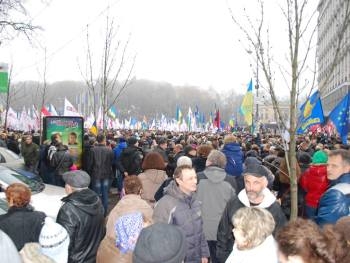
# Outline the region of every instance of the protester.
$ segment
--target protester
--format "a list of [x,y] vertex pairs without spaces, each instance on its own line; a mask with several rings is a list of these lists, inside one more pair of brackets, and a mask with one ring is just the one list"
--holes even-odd
[[143,154],[141,149],[138,146],[138,141],[135,137],[131,136],[127,141],[128,146],[122,151],[120,159],[120,163],[117,164],[117,168],[122,172],[123,176],[132,175],[137,175],[142,172],[142,168],[141,167],[143,158]]
[[20,256],[18,252],[16,247],[13,242],[7,234],[0,229],[0,253],[2,262],[21,263],[22,263],[21,257]]
[[101,198],[104,209],[104,214],[106,217],[108,210],[108,198],[110,184],[113,177],[113,173],[112,168],[114,157],[113,151],[108,147],[106,145],[106,138],[104,134],[100,134],[96,137],[97,143],[91,150],[90,168],[88,169],[91,171],[92,187],[93,189]]
[[206,169],[202,172],[197,174],[199,180],[197,192],[197,198],[202,204],[201,208],[203,221],[203,228],[206,239],[207,240],[210,252],[210,259],[212,263],[218,262],[216,258],[217,229],[223,212],[228,201],[236,196],[236,190],[237,186],[234,176],[228,176],[225,171],[226,162],[226,158],[224,154],[217,150],[212,150],[209,155],[206,161]]
[[272,233],[275,227],[275,222],[273,217],[270,212],[263,208],[255,207],[244,207],[237,210],[232,219],[233,229],[233,234],[235,238],[235,242],[233,249],[225,263],[234,263],[239,262],[250,263],[254,263],[258,261],[262,263],[278,263],[277,252],[277,245],[272,235]]
[[253,164],[246,167],[243,173],[244,177],[245,189],[239,192],[238,196],[231,199],[228,202],[222,216],[218,227],[217,242],[217,257],[220,262],[225,262],[232,250],[234,239],[233,235],[231,233],[234,227],[231,222],[232,216],[236,213],[239,208],[255,206],[267,209],[272,215],[275,221],[275,226],[274,233],[287,222],[286,218],[276,198],[267,187],[268,183],[268,171],[261,165],[255,165]]
[[69,248],[68,262],[83,263],[95,262],[98,247],[105,233],[104,220],[104,210],[100,200],[96,193],[88,188],[90,181],[90,176],[84,171],[78,170],[64,173],[62,178],[65,182],[65,190],[68,195],[62,199],[63,204],[58,213],[57,218],[57,223],[61,224],[67,231],[71,240]]
[[68,171],[70,170],[70,168],[73,164],[73,160],[68,151],[68,147],[60,142],[59,141],[56,145],[56,152],[53,153],[52,158],[50,162],[51,167],[55,168],[54,169],[55,181],[55,185],[64,187],[65,183],[62,178],[63,174]]
[[327,169],[327,177],[330,183],[330,187],[321,197],[316,218],[316,222],[320,225],[329,224],[333,224],[339,219],[344,216],[349,216],[350,190],[350,151],[341,149],[330,151],[328,156]]
[[189,166],[178,166],[174,173],[174,179],[165,190],[164,196],[158,201],[155,207],[153,216],[154,222],[160,222],[178,225],[185,234],[187,247],[186,253],[185,262],[192,263],[198,262],[207,263],[210,255],[208,245],[205,238],[202,225],[203,224],[200,207],[200,202],[196,200],[194,193],[197,189],[197,177],[194,169]]
[[165,165],[164,160],[161,155],[157,152],[149,152],[145,157],[142,164],[142,170],[145,172],[140,173],[138,176],[142,184],[142,188],[141,197],[143,199],[149,203],[151,207],[154,207],[155,201],[154,196],[156,192],[161,185],[167,178],[165,170]]
[[44,223],[45,215],[43,212],[35,211],[30,204],[31,196],[31,192],[29,188],[25,185],[21,183],[13,183],[7,187],[5,192],[7,201],[9,206],[8,212],[6,214],[0,215],[0,229],[4,231],[12,240],[16,246],[18,251],[22,249],[25,243],[32,242],[38,242],[39,238],[40,232]]
[[38,163],[39,159],[39,146],[32,141],[32,137],[31,135],[27,135],[26,137],[25,135],[25,141],[22,146],[21,151],[22,156],[23,156],[25,167],[26,170],[32,172],[37,172]]

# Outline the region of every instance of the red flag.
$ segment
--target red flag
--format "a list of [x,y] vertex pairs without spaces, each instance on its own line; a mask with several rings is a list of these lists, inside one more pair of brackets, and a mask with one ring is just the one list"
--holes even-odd
[[42,116],[46,117],[47,116],[51,116],[51,114],[45,106],[43,106],[41,110],[41,112]]
[[216,115],[214,121],[214,126],[218,128],[219,130],[220,126],[220,116],[219,109],[216,110]]

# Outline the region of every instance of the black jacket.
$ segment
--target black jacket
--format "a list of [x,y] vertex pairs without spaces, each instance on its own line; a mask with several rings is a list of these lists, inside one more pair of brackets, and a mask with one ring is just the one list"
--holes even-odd
[[53,154],[51,162],[51,166],[55,169],[55,174],[60,176],[64,173],[68,171],[69,171],[69,169],[73,164],[73,160],[68,151],[68,150],[67,146],[63,145],[59,145],[58,147],[57,145],[57,151]]
[[[233,248],[234,238],[232,231],[233,227],[232,222],[232,217],[239,208],[244,207],[249,207],[250,204],[244,188],[238,195],[238,196],[231,199],[227,204],[225,209],[223,213],[218,227],[217,238],[217,250],[216,252],[217,258],[220,263],[224,263],[230,254]],[[279,204],[276,200],[275,196],[266,188],[264,191],[264,199],[261,204],[258,205],[258,207],[264,208],[270,212],[274,218],[275,222],[275,228],[273,234],[275,234],[277,230],[287,223],[287,220]]]
[[120,160],[117,164],[118,169],[123,173],[126,172],[130,175],[137,175],[142,172],[142,168],[141,168],[143,156],[142,150],[139,148],[135,146],[129,146],[123,150],[121,154]]
[[40,233],[46,216],[43,212],[33,211],[33,209],[30,205],[22,208],[10,207],[7,213],[0,216],[0,229],[4,231],[12,240],[16,246],[18,250],[21,250],[26,243],[31,242],[38,242]]
[[96,261],[96,255],[100,242],[105,235],[104,216],[104,209],[100,200],[96,193],[89,189],[86,189],[74,192],[62,199],[64,203],[59,211],[57,218],[57,223],[61,224],[67,230],[70,237],[69,253],[68,262],[73,263],[81,262],[88,263]]
[[112,167],[114,159],[114,154],[112,150],[103,144],[98,144],[91,148],[90,162],[90,166],[89,170],[91,171],[91,176],[92,180],[101,179],[107,179],[112,177],[113,176]]

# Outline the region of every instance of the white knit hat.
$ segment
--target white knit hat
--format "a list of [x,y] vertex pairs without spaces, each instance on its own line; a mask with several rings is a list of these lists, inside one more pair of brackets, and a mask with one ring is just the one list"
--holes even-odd
[[59,224],[54,222],[52,218],[46,216],[44,226],[43,226],[39,237],[39,241],[41,248],[42,253],[54,260],[58,263],[67,263],[68,259],[68,249],[70,240],[68,233],[64,227]]

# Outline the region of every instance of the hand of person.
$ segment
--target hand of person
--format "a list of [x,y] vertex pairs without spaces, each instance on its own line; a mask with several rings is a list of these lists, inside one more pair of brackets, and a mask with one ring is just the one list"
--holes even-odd
[[201,263],[208,263],[208,258],[202,258],[201,261]]

